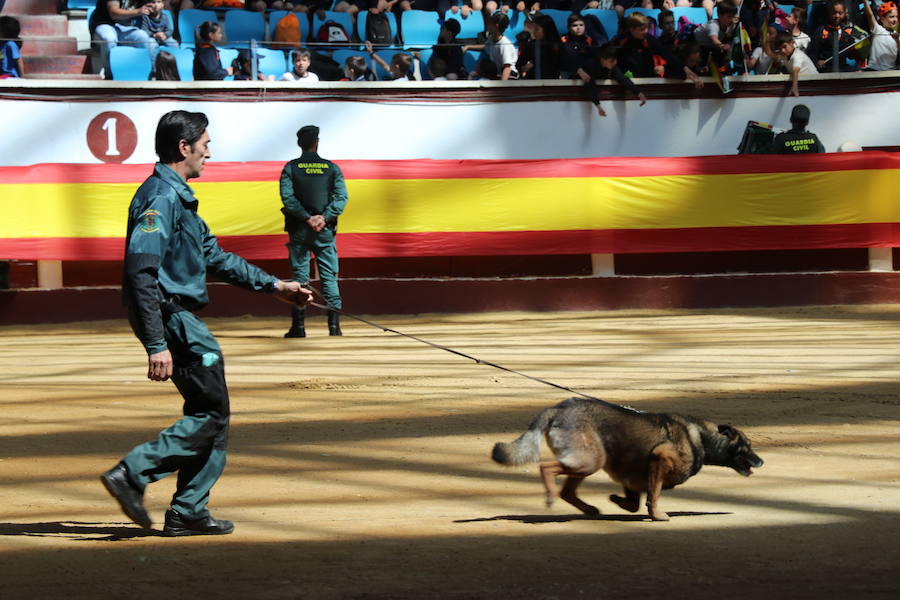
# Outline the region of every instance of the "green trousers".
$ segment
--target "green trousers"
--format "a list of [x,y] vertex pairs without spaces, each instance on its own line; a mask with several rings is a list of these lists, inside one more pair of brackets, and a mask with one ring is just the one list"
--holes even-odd
[[183,311],[172,314],[166,321],[165,339],[173,357],[174,367],[172,379],[184,399],[183,418],[161,432],[157,439],[135,447],[123,460],[132,483],[142,490],[149,484],[177,471],[178,475],[176,490],[172,502],[172,508],[186,518],[191,520],[203,518],[209,515],[207,508],[210,490],[225,468],[230,409],[229,400],[224,374],[224,364],[220,347],[204,323],[193,313]]
[[310,260],[310,251],[314,254],[318,268],[322,289],[322,294],[329,305],[336,309],[342,309],[342,304],[338,282],[339,263],[335,242],[335,232],[327,227],[317,234],[308,229],[292,234],[287,245],[291,267],[293,280],[306,286],[309,282]]

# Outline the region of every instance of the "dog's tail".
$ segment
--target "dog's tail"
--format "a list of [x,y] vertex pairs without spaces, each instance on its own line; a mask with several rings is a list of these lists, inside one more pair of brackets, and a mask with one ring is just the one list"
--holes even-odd
[[492,452],[492,459],[499,464],[514,466],[538,461],[540,457],[540,444],[541,438],[548,428],[551,420],[558,410],[556,407],[546,409],[534,417],[529,426],[528,430],[511,443],[497,442],[494,446]]

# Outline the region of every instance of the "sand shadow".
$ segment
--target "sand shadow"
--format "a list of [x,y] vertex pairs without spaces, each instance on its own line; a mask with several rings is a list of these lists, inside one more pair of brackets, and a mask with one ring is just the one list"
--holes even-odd
[[[593,515],[578,514],[556,515],[502,515],[491,517],[476,518],[452,521],[456,523],[467,523],[497,521],[515,521],[527,524],[562,523],[581,520],[596,521],[613,521],[624,522],[651,521],[648,515],[635,514]],[[668,513],[671,518],[689,517],[694,516],[725,515],[734,514],[727,512],[703,512],[677,511]]]
[[144,537],[155,537],[163,535],[162,531],[142,529],[130,525],[126,523],[105,523],[71,522],[11,523],[0,523],[0,536],[15,536],[56,537],[88,541],[118,541]]

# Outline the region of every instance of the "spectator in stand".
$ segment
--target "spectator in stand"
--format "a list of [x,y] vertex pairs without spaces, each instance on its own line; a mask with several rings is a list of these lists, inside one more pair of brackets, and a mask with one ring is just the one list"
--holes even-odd
[[199,44],[195,52],[193,71],[194,80],[222,80],[226,77],[235,73],[233,67],[223,68],[216,44],[222,41],[223,34],[221,28],[216,22],[205,21],[199,28]]
[[[246,0],[246,9],[251,11],[264,12],[268,10],[290,10],[282,0]],[[197,0],[187,0],[190,1],[197,2]]]
[[369,80],[371,76],[367,63],[364,57],[360,56],[348,56],[343,67],[345,76],[341,81],[365,82]]
[[806,130],[810,117],[810,111],[808,107],[802,104],[798,104],[792,110],[790,118],[792,128],[788,131],[777,134],[772,141],[770,153],[779,154],[814,153],[821,153],[825,152],[824,146],[815,134]]
[[597,108],[598,116],[607,116],[599,101],[599,90],[595,80],[613,79],[638,97],[642,107],[648,100],[639,87],[626,76],[617,65],[618,59],[616,48],[611,44],[607,44],[598,49],[596,59],[589,64],[587,68],[578,68],[576,74],[583,82],[588,97]]
[[[233,64],[233,73],[235,81],[253,81],[253,65],[251,59],[251,53],[249,49],[240,49],[237,56]],[[257,75],[256,80],[263,81],[275,79],[274,75],[266,76],[259,69],[259,56],[255,55]]]
[[372,59],[381,66],[383,70],[387,71],[389,75],[384,79],[388,81],[405,81],[416,80],[409,75],[412,67],[412,57],[408,54],[400,52],[395,53],[392,57],[389,65],[384,59],[377,55],[371,42],[366,41],[364,46]]
[[[436,56],[432,55],[427,67],[429,75],[432,81],[444,81],[455,80],[458,78],[453,74],[447,73],[447,66],[444,60]],[[447,75],[454,75],[452,78]]]
[[674,13],[671,10],[665,9],[658,14],[659,36],[659,40],[665,48],[672,52],[676,52],[679,40]]
[[20,78],[24,76],[24,69],[20,51],[21,40],[19,37],[21,30],[20,22],[12,16],[0,16],[0,53],[0,79],[16,78]]
[[150,75],[150,80],[163,81],[181,81],[176,59],[171,53],[163,50],[157,53],[154,63],[153,69]]
[[845,0],[830,0],[827,4],[827,24],[820,26],[812,36],[807,53],[820,72],[850,72],[859,70],[858,65],[852,65],[848,62],[850,58],[858,59],[858,55],[851,49],[857,42],[852,35],[852,26],[847,20]]
[[648,33],[648,18],[641,13],[633,13],[623,21],[623,31],[611,42],[618,50],[618,65],[627,76],[630,71],[631,77],[666,77],[678,79],[690,79],[698,90],[703,87],[703,82],[694,72],[684,66],[678,58],[661,44],[658,39]]
[[772,51],[772,43],[783,30],[774,24],[769,24],[767,28],[767,33],[765,37],[765,42],[753,49],[752,53],[748,61],[748,66],[755,74],[760,75],[769,74],[778,63],[778,55]]
[[794,39],[796,48],[806,52],[810,42],[810,37],[804,30],[807,12],[806,9],[796,5],[791,11],[786,20],[787,24],[790,28],[789,30]]
[[309,50],[304,48],[300,48],[292,52],[292,58],[293,70],[285,73],[281,76],[280,81],[290,81],[306,83],[314,83],[319,81],[319,77],[314,73],[309,70],[311,63],[311,54]]
[[[464,0],[462,6],[459,6],[455,1],[450,7],[451,13],[455,14],[459,13],[463,18],[467,18],[473,11],[478,12],[482,11],[484,8],[483,0]],[[497,10],[496,2],[490,2],[487,4],[493,4],[494,8],[489,12],[493,12]]]
[[593,61],[593,53],[594,40],[586,33],[586,23],[581,14],[570,14],[567,20],[568,31],[561,39],[562,44],[561,51],[561,77],[569,78],[574,77],[579,68],[586,70]]
[[869,0],[864,0],[865,13],[871,34],[871,45],[868,64],[868,69],[877,71],[892,70],[897,68],[898,52],[900,48],[900,40],[897,33],[898,15],[897,5],[892,1],[883,2],[877,9],[877,19],[872,10]]
[[138,8],[131,8],[132,4],[131,0],[97,0],[95,8],[89,23],[89,29],[93,38],[100,43],[100,56],[106,79],[111,79],[112,75],[109,63],[109,51],[120,42],[143,47],[150,51],[154,50],[159,45],[145,31],[133,25],[134,18],[150,14],[151,10],[149,6],[145,5]]
[[796,48],[793,36],[788,32],[783,32],[777,35],[775,41],[775,46],[778,50],[779,59],[782,65],[791,76],[791,85],[788,95],[799,96],[799,90],[798,85],[799,75],[805,75],[818,74],[815,64],[812,61],[804,52]]
[[699,44],[693,41],[681,43],[678,47],[677,53],[680,59],[687,69],[689,69],[697,76],[710,76],[708,62],[703,60],[703,51]]
[[461,29],[460,23],[454,19],[447,19],[444,22],[439,33],[437,42],[432,49],[432,56],[440,59],[446,64],[446,73],[448,79],[465,79],[468,75],[463,63],[464,53],[462,49],[462,45],[457,42],[456,36],[460,33]]
[[176,47],[180,46],[173,36],[174,30],[169,18],[163,11],[164,7],[164,0],[142,0],[142,6],[150,6],[150,12],[135,18],[134,23],[142,30],[147,33],[156,44],[169,47]]
[[463,46],[463,53],[469,49],[483,51],[482,58],[471,76],[478,78],[494,78],[502,80],[518,79],[518,73],[516,69],[518,58],[518,53],[514,44],[504,34],[509,24],[509,19],[503,12],[494,12],[485,21],[485,36],[488,43],[477,45]]
[[[524,27],[526,34],[519,46],[519,54],[516,67],[521,79],[559,79],[562,54],[560,37],[554,22],[550,16],[539,12],[529,16]],[[540,74],[539,76],[536,62],[538,55],[540,59]]]
[[719,66],[720,70],[727,69],[732,55],[732,42],[738,31],[738,22],[737,9],[734,4],[724,2],[718,5],[717,19],[711,19],[706,23],[699,26],[694,30],[694,38],[715,62]]

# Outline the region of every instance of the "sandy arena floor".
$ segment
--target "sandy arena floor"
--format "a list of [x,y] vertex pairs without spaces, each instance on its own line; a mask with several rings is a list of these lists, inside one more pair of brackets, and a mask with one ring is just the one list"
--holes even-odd
[[[306,340],[283,340],[286,321],[251,319],[209,320],[224,349],[234,411],[228,469],[213,491],[212,512],[237,524],[231,536],[169,539],[129,524],[97,478],[129,450],[175,420],[181,405],[173,384],[148,382],[143,352],[123,321],[0,329],[0,599],[59,598],[289,598],[294,599],[477,598],[899,598],[900,576],[900,305],[727,311],[636,311],[538,314],[425,315],[376,319],[391,327],[641,410],[689,413],[738,426],[747,432],[767,464],[749,479],[719,467],[706,467],[685,485],[664,493],[661,506],[674,517],[666,524],[623,512],[604,498],[618,488],[601,473],[585,481],[581,495],[604,510],[600,518],[586,518],[561,501],[545,510],[535,465],[506,470],[488,459],[493,442],[518,437],[534,413],[569,396],[565,393],[348,320],[343,338],[328,338],[322,318],[312,320]],[[158,527],[173,487],[172,477],[148,487],[147,504]]]

